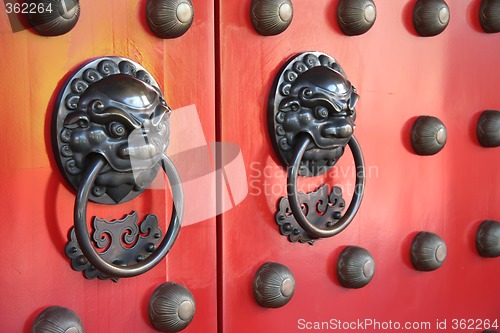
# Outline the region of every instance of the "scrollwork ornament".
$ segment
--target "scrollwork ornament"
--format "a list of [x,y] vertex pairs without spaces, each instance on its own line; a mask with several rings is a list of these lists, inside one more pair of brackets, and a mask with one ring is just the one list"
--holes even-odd
[[[106,261],[121,265],[126,266],[145,260],[155,249],[162,235],[162,231],[158,226],[158,221],[155,215],[150,214],[138,225],[138,212],[133,212],[122,219],[109,222],[104,219],[94,217],[93,222],[93,232],[91,236],[97,248],[103,250],[100,255]],[[71,260],[73,269],[77,271],[83,271],[86,278],[89,279],[99,278],[104,280],[111,279],[116,282],[117,278],[107,276],[98,271],[86,260],[81,251],[75,236],[74,227],[70,231],[70,240],[66,247],[66,254]]]
[[[334,186],[330,192],[328,185],[324,184],[315,191],[305,194],[300,192],[300,202],[308,220],[312,221],[315,225],[328,228],[334,226],[342,216],[342,212],[345,207],[345,202],[342,196],[342,189]],[[278,204],[279,209],[275,217],[275,221],[280,227],[280,233],[288,238],[290,242],[296,242],[314,244],[315,240],[301,228],[291,213],[289,202],[287,197],[283,197]]]
[[106,76],[117,74],[120,72],[119,65],[114,62],[110,60],[104,60],[100,62],[99,63],[97,67],[97,68],[100,74],[101,74],[105,77]]

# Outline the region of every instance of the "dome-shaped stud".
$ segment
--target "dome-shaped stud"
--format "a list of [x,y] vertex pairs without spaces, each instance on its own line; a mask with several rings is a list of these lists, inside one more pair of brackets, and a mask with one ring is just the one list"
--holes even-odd
[[484,31],[488,33],[495,33],[500,32],[500,1],[496,0],[483,0],[481,4],[479,13],[480,23]]
[[194,298],[190,291],[184,286],[172,282],[168,282],[159,286],[153,293],[150,299],[149,306],[149,317],[152,324],[158,331],[171,333],[180,331],[186,328],[191,322],[195,314],[196,306]]
[[483,147],[487,147],[491,148],[500,146],[500,111],[488,110],[482,113],[478,122],[477,129],[477,133],[478,139],[480,143]]
[[46,309],[39,314],[32,325],[31,333],[83,333],[84,331],[80,318],[71,310],[67,308],[57,306],[53,306]]
[[476,234],[476,246],[479,253],[482,257],[487,257],[492,258],[500,256],[500,222],[489,220],[485,220],[479,227]]
[[255,299],[259,305],[265,308],[278,308],[287,304],[291,299],[295,290],[295,279],[291,271],[285,266],[281,264],[272,262],[268,262],[261,266],[255,277],[253,286]]
[[448,25],[450,20],[450,11],[448,6],[444,0],[418,0],[414,8],[413,15],[413,23],[416,30],[419,35],[424,37],[428,37],[437,35],[444,31]]
[[441,151],[444,147],[447,141],[447,131],[445,126],[438,118],[430,116],[422,116],[417,119],[413,125],[411,135],[412,146],[416,154],[423,156],[434,155]]
[[371,0],[340,0],[337,10],[337,17],[338,23],[341,29],[346,35],[351,36],[360,35],[366,33],[375,23],[377,13],[375,3]]
[[186,33],[191,26],[194,18],[194,9],[191,0],[148,0],[146,11],[146,18],[151,31],[159,38],[170,39],[179,37]]
[[411,248],[411,260],[414,267],[420,271],[432,271],[442,266],[447,256],[447,248],[445,242],[436,234],[428,232],[419,232],[413,240]]
[[279,34],[286,30],[291,23],[293,18],[293,8],[291,0],[252,0],[250,13],[252,24],[258,33],[264,36],[270,36]]
[[373,278],[375,271],[375,261],[369,252],[363,248],[355,246],[348,246],[340,254],[337,264],[337,275],[341,284],[347,288],[361,288],[367,285]]
[[[36,5],[37,11],[28,11],[28,20],[37,33],[43,36],[57,36],[65,34],[74,28],[78,21],[80,13],[80,7],[79,0],[28,0],[28,8],[31,8],[31,4]],[[44,10],[38,10],[42,8]]]

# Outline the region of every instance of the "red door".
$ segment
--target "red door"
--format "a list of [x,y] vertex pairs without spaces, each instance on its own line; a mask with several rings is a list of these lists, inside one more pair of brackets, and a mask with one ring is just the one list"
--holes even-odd
[[[294,16],[290,27],[280,35],[264,37],[255,31],[250,18],[251,1],[193,1],[196,20],[184,36],[164,41],[151,33],[145,18],[146,1],[83,1],[81,15],[75,28],[61,37],[43,37],[28,29],[13,33],[6,14],[2,13],[0,39],[5,48],[1,61],[0,82],[2,118],[0,172],[2,183],[0,210],[2,220],[0,292],[0,332],[29,332],[36,317],[48,306],[67,306],[79,316],[87,332],[155,332],[148,318],[148,301],[155,288],[166,281],[184,284],[196,299],[196,315],[184,332],[217,332],[394,331],[396,323],[413,325],[406,331],[481,331],[499,319],[498,259],[479,257],[475,243],[476,228],[486,219],[500,220],[498,150],[480,147],[474,129],[483,109],[500,109],[496,88],[500,83],[498,34],[484,34],[477,19],[480,1],[449,2],[451,24],[438,36],[427,38],[416,35],[411,16],[415,1],[377,1],[376,25],[363,35],[348,38],[340,29],[335,16],[339,0],[293,1]],[[51,147],[51,118],[57,95],[71,73],[91,58],[111,55],[129,58],[145,67],[158,82],[173,110],[168,153],[186,174],[186,222],[168,258],[146,274],[116,282],[85,279],[80,272],[73,271],[64,251],[73,218],[74,190],[68,186],[59,171]],[[352,223],[338,235],[309,244],[288,241],[275,221],[279,200],[286,195],[286,171],[273,148],[267,125],[268,100],[275,77],[288,59],[306,50],[331,54],[339,63],[359,94],[355,133],[365,158],[366,184],[362,205]],[[295,277],[295,291],[289,303],[275,310],[258,306],[252,288],[257,270],[268,261],[286,265]],[[361,246],[372,254],[376,269],[372,281],[360,289],[344,288],[337,277],[337,259],[347,246]],[[156,213],[164,231],[170,214],[163,190],[150,189],[134,200],[114,207],[92,204],[88,213],[115,220],[135,209],[141,215]],[[443,150],[434,156],[417,156],[410,145],[410,131],[417,116],[436,116],[447,126],[448,140]],[[446,242],[447,256],[441,268],[431,272],[415,271],[409,256],[413,238],[421,231],[436,233]],[[298,179],[301,191],[310,192],[324,183],[341,187],[347,204],[352,196],[356,171],[348,150],[327,176]],[[192,154],[203,150],[208,171]],[[221,141],[221,155],[209,143]],[[225,172],[213,173],[216,164]]]
[[[438,36],[426,38],[418,36],[412,24],[412,12],[416,1],[376,1],[377,17],[374,25],[366,34],[350,37],[343,34],[336,20],[337,0],[293,1],[294,16],[290,27],[280,35],[263,37],[254,30],[249,15],[250,1],[219,1],[220,21],[219,47],[221,112],[221,141],[239,142],[246,163],[249,193],[244,202],[222,216],[220,223],[222,298],[221,322],[224,332],[326,332],[332,330],[358,332],[364,331],[393,332],[388,321],[415,324],[413,331],[426,331],[426,322],[431,323],[431,332],[439,331],[435,323],[447,320],[446,332],[454,331],[455,320],[499,320],[498,277],[500,271],[499,260],[480,258],[475,247],[475,232],[484,219],[500,219],[498,180],[500,156],[497,149],[487,149],[479,146],[474,128],[482,110],[500,108],[497,90],[500,83],[500,68],[497,64],[500,47],[498,34],[485,34],[479,25],[478,15],[479,1],[448,1],[451,17],[448,27]],[[286,195],[286,171],[273,148],[267,125],[268,100],[273,82],[281,67],[294,55],[305,51],[321,51],[333,56],[340,64],[360,96],[354,133],[360,144],[366,162],[366,189],[360,209],[351,225],[335,237],[319,240],[313,245],[289,242],[280,232],[275,220],[279,199]],[[256,272],[265,262],[277,262],[288,267],[296,279],[295,293],[288,304],[278,309],[260,308],[253,297],[252,286]],[[376,264],[373,280],[362,289],[347,289],[340,284],[336,271],[338,256],[349,245],[363,247],[370,252]],[[416,116],[431,115],[442,120],[448,131],[448,142],[441,152],[433,156],[418,156],[413,152],[410,142],[410,132]],[[410,249],[413,238],[420,230],[438,234],[446,243],[448,254],[442,267],[432,272],[415,271],[410,260]],[[334,168],[333,177],[298,178],[302,191],[310,191],[325,183],[342,187],[348,205],[354,183],[355,170],[350,152],[347,148],[344,156]],[[349,329],[339,325],[338,320],[349,323],[367,319],[374,323],[365,327],[353,326]],[[482,331],[482,325],[472,325],[468,332]]]
[[[197,106],[188,110],[194,125],[201,126],[201,137],[208,142],[215,141],[215,112],[213,16],[215,7],[212,1],[195,0],[196,18],[190,29],[182,38],[166,40],[158,38],[150,32],[145,17],[146,1],[85,1],[81,2],[81,14],[77,25],[67,34],[55,37],[42,37],[30,29],[13,33],[6,12],[1,12],[1,42],[5,51],[0,61],[1,118],[5,126],[1,134],[2,152],[0,163],[2,189],[0,215],[4,223],[0,246],[2,272],[0,276],[1,301],[0,332],[29,332],[36,316],[48,306],[62,306],[73,310],[81,319],[86,332],[155,332],[148,318],[148,301],[155,288],[167,281],[182,284],[190,290],[196,301],[196,315],[186,332],[216,332],[216,238],[215,217],[184,226],[168,257],[148,273],[133,278],[124,278],[116,282],[85,279],[81,272],[74,272],[64,252],[69,230],[73,223],[74,190],[67,185],[57,167],[51,147],[51,120],[57,94],[70,74],[87,61],[102,56],[119,56],[131,59],[146,68],[158,82],[172,111],[172,121],[190,105]],[[152,188],[136,199],[117,206],[91,204],[89,214],[116,220],[136,209],[140,216],[151,213],[158,215],[161,227],[165,232],[170,214],[170,200],[165,201],[164,191]],[[168,154],[173,158],[189,148],[188,130],[172,126]],[[177,159],[177,167],[181,168],[181,160]]]

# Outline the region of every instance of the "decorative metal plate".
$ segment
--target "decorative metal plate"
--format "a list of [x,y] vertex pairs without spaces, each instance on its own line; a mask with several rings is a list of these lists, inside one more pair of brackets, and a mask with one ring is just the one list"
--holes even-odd
[[183,331],[192,321],[196,312],[196,303],[192,294],[185,286],[167,281],[155,289],[149,301],[149,315],[150,321],[157,331],[173,333]]
[[36,32],[43,36],[59,36],[67,33],[75,27],[79,19],[80,13],[80,5],[79,0],[28,0],[27,2],[29,10],[27,13],[28,20]]
[[180,37],[187,32],[193,23],[194,15],[194,8],[191,0],[148,0],[146,10],[146,20],[151,30],[157,37],[167,39]]
[[[293,153],[293,147],[299,135],[306,133],[311,136],[313,142],[304,155],[299,172],[300,176],[311,176],[323,174],[333,166],[342,155],[354,128],[354,106],[357,100],[356,90],[346,78],[343,70],[333,57],[320,52],[304,52],[290,59],[279,72],[272,87],[268,107],[268,128],[274,149],[280,159],[285,166],[289,166]],[[333,108],[338,109],[338,115],[331,114]],[[330,132],[324,132],[327,125],[332,127]]]
[[[74,189],[78,189],[83,172],[85,162],[75,156],[83,154],[79,151],[74,152],[71,147],[76,141],[72,134],[73,127],[88,126],[85,119],[79,119],[79,115],[86,115],[93,101],[80,101],[85,92],[91,90],[97,83],[105,78],[115,75],[119,77],[125,75],[131,76],[146,83],[154,88],[163,102],[163,97],[159,85],[149,73],[140,65],[128,59],[119,57],[103,57],[91,61],[80,68],[67,80],[56,101],[52,129],[52,143],[55,157],[60,170],[65,179]],[[98,184],[92,188],[90,199],[95,202],[106,204],[122,203],[131,200],[143,192],[147,188],[158,172],[160,163],[147,170],[141,176],[141,185],[136,185],[137,174],[133,175],[131,171],[119,172],[120,168],[112,164],[112,170],[107,166],[105,171],[110,182],[117,182],[117,186]],[[124,106],[129,101],[139,108],[143,100],[139,100],[140,95],[135,96],[137,101],[126,94],[131,91],[135,94],[131,86],[130,91],[123,92],[115,86],[113,94],[123,97],[122,100],[115,100],[104,93],[107,103],[116,108],[118,113],[125,113]],[[102,135],[108,144],[103,146],[116,154],[118,144],[127,143],[128,136],[119,139],[109,136],[107,132],[101,131],[96,132],[84,138],[78,138],[80,144],[93,145],[91,141]],[[113,128],[113,122],[109,122],[106,130],[118,132],[124,129],[119,126]],[[118,159],[107,158],[108,163],[112,163]],[[105,148],[98,148],[103,155],[112,153],[101,151]],[[82,139],[90,141],[82,144]],[[73,122],[69,124],[68,120],[72,118]],[[94,114],[100,115],[98,109]],[[127,95],[126,99],[121,95]]]
[[[318,227],[332,227],[341,219],[343,211],[345,207],[345,202],[342,196],[342,190],[338,187],[334,187],[330,193],[328,184],[324,184],[315,191],[306,194],[299,191],[301,205],[304,212],[310,222]],[[287,197],[283,197],[279,202],[279,210],[274,218],[280,227],[280,233],[288,238],[290,242],[295,242],[308,243],[313,245],[315,240],[301,228],[295,219],[291,211]]]
[[[147,215],[142,223],[138,226],[138,214],[134,211],[123,219],[110,222],[96,217],[93,218],[93,231],[90,236],[93,240],[97,248],[102,250],[101,257],[108,262],[123,266],[130,266],[146,259],[154,251],[162,236],[162,231],[158,226],[158,220],[156,216],[152,214]],[[77,271],[84,271],[85,278],[90,279],[98,278],[101,279],[111,279],[116,282],[119,278],[107,276],[96,270],[87,260],[80,249],[75,235],[74,226],[70,230],[70,240],[66,247],[66,254],[71,260],[72,268]]]
[[274,262],[267,262],[260,267],[254,278],[253,289],[254,297],[259,305],[264,308],[279,308],[284,306],[290,302],[294,294],[296,286],[296,281],[290,269],[284,265]]
[[42,311],[36,318],[31,328],[31,333],[83,333],[84,329],[81,320],[75,312],[68,308],[57,306],[51,306]]

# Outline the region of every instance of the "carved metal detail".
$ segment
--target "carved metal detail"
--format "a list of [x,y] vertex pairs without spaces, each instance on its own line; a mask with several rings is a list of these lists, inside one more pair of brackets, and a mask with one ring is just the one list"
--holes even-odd
[[146,18],[151,31],[157,36],[161,38],[167,39],[180,37],[187,32],[193,23],[194,15],[194,8],[191,0],[147,0]]
[[477,127],[477,134],[480,144],[484,147],[492,148],[496,147],[500,147],[500,111],[488,110],[482,113],[478,122]]
[[479,253],[482,257],[493,258],[500,256],[500,222],[489,220],[485,220],[479,227],[476,234],[476,246]]
[[[287,178],[287,201],[280,201],[280,211],[276,217],[281,233],[290,236],[290,232],[294,235],[288,238],[292,241],[310,242],[314,239],[334,236],[346,228],[354,218],[360,206],[364,192],[365,176],[364,161],[359,143],[353,135],[356,115],[355,106],[359,98],[356,90],[347,79],[340,65],[329,55],[319,52],[304,52],[293,57],[282,67],[275,80],[270,95],[268,109],[268,127],[274,149],[284,165],[288,167]],[[335,165],[344,152],[346,144],[350,147],[356,167],[356,182],[354,195],[345,214],[333,213],[339,220],[321,218],[314,212],[315,208],[304,211],[302,202],[305,195],[298,192],[297,179],[299,175],[310,176],[322,174]],[[291,213],[286,211],[287,204]],[[316,203],[310,201],[309,205]],[[308,213],[312,220],[307,217]],[[287,222],[293,220],[297,222]]]
[[264,36],[268,36],[277,35],[285,31],[291,23],[293,18],[293,8],[291,0],[252,0],[251,8],[250,12],[252,23],[258,33]]
[[[156,248],[162,236],[162,232],[158,225],[158,221],[156,216],[151,214],[147,216],[142,223],[138,226],[138,216],[137,212],[133,212],[124,218],[110,222],[96,217],[93,218],[93,231],[91,236],[97,248],[104,252],[99,253],[103,260],[122,266],[129,266],[145,260]],[[77,241],[74,228],[70,228],[70,240],[66,247],[66,254],[71,260],[71,264],[74,270],[84,272],[84,276],[88,279],[111,279],[116,282],[118,278],[106,275],[97,270],[91,265],[83,254]]]
[[500,1],[496,0],[483,0],[480,7],[480,14],[479,12],[480,23],[484,31],[488,33],[495,33],[500,32]]
[[413,125],[411,134],[412,146],[416,154],[423,156],[434,155],[441,151],[444,147],[447,141],[447,131],[445,125],[438,118],[430,116],[422,116],[417,119]]
[[31,25],[38,34],[45,36],[57,36],[65,34],[74,28],[78,21],[80,12],[80,5],[79,0],[28,0],[28,8],[31,8],[31,4],[36,5],[37,11],[28,11],[28,18]]
[[253,287],[255,299],[260,306],[266,308],[278,308],[287,304],[293,296],[295,289],[295,279],[291,271],[285,266],[281,264],[273,262],[268,262],[261,266],[255,276]]
[[149,317],[152,324],[158,331],[171,333],[180,331],[186,328],[191,323],[196,311],[196,304],[193,296],[187,288],[181,285],[172,282],[168,282],[159,286],[153,293],[149,302]]
[[355,126],[355,106],[359,98],[355,89],[347,79],[344,72],[335,59],[323,53],[317,52],[305,52],[294,57],[286,63],[279,73],[274,83],[269,101],[268,112],[268,126],[274,148],[282,162],[286,166],[290,166],[294,147],[299,137],[304,134],[308,135],[312,140],[311,144],[306,151],[299,170],[299,175],[308,176],[322,174],[332,167],[344,153],[344,149],[352,136]]
[[168,117],[171,110],[166,104],[158,84],[142,66],[127,59],[118,57],[105,57],[90,61],[73,74],[60,94],[55,109],[53,139],[53,148],[60,171],[72,187],[77,189],[82,179],[83,173],[89,163],[89,157],[93,154],[99,154],[105,157],[111,167],[99,176],[90,194],[90,200],[100,203],[111,204],[126,202],[141,194],[149,185],[156,175],[160,167],[159,161],[168,144]]
[[67,308],[56,306],[52,306],[42,311],[36,318],[31,329],[31,333],[83,333],[84,331],[80,318],[71,310]]
[[429,37],[438,35],[445,30],[449,23],[450,19],[450,11],[448,6],[444,0],[418,0],[414,7],[413,16],[413,24],[418,34],[423,37]]
[[374,25],[376,18],[376,7],[373,0],[340,0],[337,10],[337,20],[342,31],[349,36],[354,36],[366,33]]
[[414,267],[420,271],[432,271],[441,267],[445,260],[447,255],[447,248],[445,242],[436,234],[428,232],[419,232],[413,240],[411,248],[411,260]]
[[361,288],[365,286],[373,279],[375,272],[375,261],[369,252],[363,248],[355,246],[348,246],[340,254],[337,264],[337,275],[341,284],[347,288]]
[[[305,194],[299,191],[299,201],[308,220],[317,227],[327,228],[331,228],[339,221],[342,216],[342,212],[345,207],[345,202],[342,196],[342,189],[334,186],[329,194],[329,185],[324,184],[315,191]],[[314,244],[315,238],[313,238],[301,228],[292,214],[288,198],[284,197],[279,200],[279,210],[276,214],[275,219],[280,228],[281,234],[288,237],[291,242],[297,242]]]
[[[180,230],[183,211],[183,196],[180,177],[174,165],[165,154],[169,138],[169,120],[170,110],[156,81],[142,66],[128,59],[117,57],[103,57],[91,61],[73,73],[60,92],[55,107],[52,132],[54,153],[60,170],[70,184],[77,189],[74,212],[74,230],[70,234],[70,244],[65,249],[75,269],[84,271],[87,278],[107,278],[130,277],[145,273],[161,261],[171,249]],[[130,200],[143,192],[155,177],[161,166],[166,174],[172,189],[173,205],[170,223],[162,241],[156,218],[150,214],[138,227],[136,214],[110,224],[100,219],[94,219],[94,243],[91,241],[87,225],[87,208],[89,200],[109,204],[116,204]],[[102,250],[100,254],[94,244]]]

